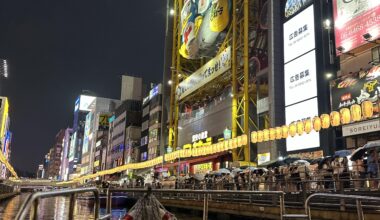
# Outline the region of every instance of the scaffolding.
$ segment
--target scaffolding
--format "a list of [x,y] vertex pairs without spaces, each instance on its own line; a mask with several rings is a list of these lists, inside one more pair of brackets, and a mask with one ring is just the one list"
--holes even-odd
[[[232,0],[232,19],[231,24],[226,32],[226,36],[220,46],[217,55],[230,46],[232,51],[232,58],[231,69],[223,76],[229,80],[214,80],[206,87],[212,87],[212,83],[216,84],[221,87],[230,85],[232,90],[232,110],[231,114],[232,120],[231,128],[232,132],[232,138],[242,134],[249,136],[251,130],[258,130],[255,122],[256,108],[256,99],[257,95],[256,86],[252,82],[255,77],[254,74],[249,72],[249,30],[258,22],[254,20],[258,17],[249,15],[256,3],[256,0]],[[173,39],[172,46],[171,85],[169,119],[169,132],[168,145],[175,151],[178,146],[178,132],[179,106],[180,102],[176,96],[176,90],[179,84],[186,76],[190,75],[208,61],[204,58],[196,60],[189,60],[184,58],[179,54],[179,50],[181,41],[180,30],[180,16],[184,1],[182,0],[173,0]],[[233,161],[243,160],[250,163],[250,140],[247,145],[238,149],[233,151]],[[208,89],[203,87],[203,91]],[[193,93],[200,93],[198,91]]]

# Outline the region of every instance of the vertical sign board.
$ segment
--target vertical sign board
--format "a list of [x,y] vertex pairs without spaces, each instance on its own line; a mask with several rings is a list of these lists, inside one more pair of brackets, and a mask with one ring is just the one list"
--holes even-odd
[[[307,7],[305,5],[301,7],[296,7],[297,11],[292,13],[292,18],[285,22],[283,26],[284,30],[283,43],[284,41],[284,78],[285,110],[286,124],[312,117],[318,115],[318,100],[317,77],[317,71],[315,45],[314,4]],[[301,136],[290,137],[286,139],[287,147],[287,151],[295,151],[319,147],[320,143],[319,133],[315,132],[311,132],[310,134]],[[291,1],[288,0],[286,4],[285,15],[289,12],[289,5]]]
[[343,47],[344,51],[348,51],[367,43],[363,35],[368,34],[372,35],[370,40],[374,40],[380,37],[380,29],[379,25],[380,21],[380,0],[333,0],[334,22],[335,39],[336,47]]

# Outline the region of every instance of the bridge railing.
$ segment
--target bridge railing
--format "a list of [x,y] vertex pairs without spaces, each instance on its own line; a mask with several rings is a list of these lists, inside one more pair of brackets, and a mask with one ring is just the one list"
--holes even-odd
[[99,219],[99,213],[100,203],[99,190],[95,187],[91,187],[87,188],[83,188],[67,189],[53,191],[41,192],[37,192],[29,195],[29,197],[25,200],[16,216],[15,220],[21,220],[25,219],[31,208],[33,205],[33,211],[31,215],[31,219],[38,219],[38,211],[39,199],[51,197],[64,196],[70,196],[69,209],[69,219],[73,219],[75,203],[75,197],[77,194],[91,192],[94,194],[95,201],[94,204],[94,215],[95,219]]
[[138,197],[145,193],[152,193],[158,198],[165,199],[169,199],[190,198],[194,200],[203,200],[203,220],[208,220],[208,215],[209,201],[216,197],[225,196],[249,196],[247,197],[256,196],[267,196],[271,197],[272,205],[279,206],[279,218],[282,219],[285,213],[284,196],[284,192],[280,191],[247,191],[243,190],[239,191],[225,190],[198,190],[176,189],[138,189],[134,188],[118,189],[108,188],[107,193],[106,216],[110,216],[111,211],[112,207],[112,194],[118,192],[122,192],[130,194],[134,197]]

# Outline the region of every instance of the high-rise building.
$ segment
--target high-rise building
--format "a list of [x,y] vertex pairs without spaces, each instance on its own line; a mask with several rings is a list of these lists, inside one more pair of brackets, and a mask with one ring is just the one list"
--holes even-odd
[[150,91],[148,96],[143,99],[143,104],[141,132],[141,138],[139,150],[140,156],[140,161],[150,160],[160,155],[160,146],[161,128],[162,106],[162,83],[152,87]]
[[57,134],[55,138],[55,142],[53,146],[50,150],[49,153],[50,157],[48,169],[48,177],[52,179],[60,179],[59,174],[60,174],[61,162],[62,152],[63,146],[63,142],[65,135],[65,129],[61,129]]
[[62,180],[67,181],[68,179],[69,159],[69,157],[70,139],[73,131],[72,128],[66,128],[65,130],[65,134],[63,140],[63,147],[61,157],[60,176],[59,174],[60,180]]

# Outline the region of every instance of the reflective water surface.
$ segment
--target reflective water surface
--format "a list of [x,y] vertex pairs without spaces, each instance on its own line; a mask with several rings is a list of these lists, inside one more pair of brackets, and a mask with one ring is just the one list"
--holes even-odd
[[[57,197],[51,198],[41,199],[39,204],[38,213],[38,219],[45,220],[47,219],[62,220],[68,219],[69,197]],[[0,202],[0,219],[8,220],[14,220],[19,208],[28,195],[26,192],[22,194],[6,201]],[[82,200],[78,199],[76,203],[74,214],[75,219],[94,219],[93,212],[93,201],[86,200]],[[127,213],[127,208],[122,209],[112,209],[112,219],[116,220],[121,218]],[[202,219],[202,218],[182,213],[174,213],[178,220],[198,220]],[[105,214],[105,208],[101,206],[100,213],[101,215]],[[27,219],[30,217],[28,215]]]

